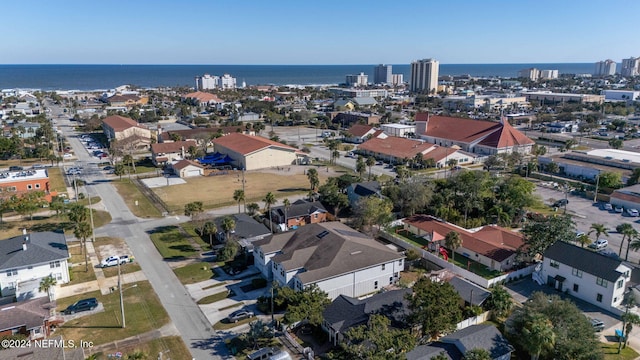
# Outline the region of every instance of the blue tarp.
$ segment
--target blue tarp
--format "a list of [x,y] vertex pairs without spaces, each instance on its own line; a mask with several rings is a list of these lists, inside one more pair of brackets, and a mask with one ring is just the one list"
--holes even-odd
[[209,154],[202,158],[198,158],[197,160],[202,164],[209,165],[215,165],[228,164],[232,162],[234,160],[227,155],[216,153],[214,154]]

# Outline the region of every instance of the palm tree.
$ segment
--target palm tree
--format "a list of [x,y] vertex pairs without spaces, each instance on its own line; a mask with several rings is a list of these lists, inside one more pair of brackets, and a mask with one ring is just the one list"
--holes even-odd
[[555,335],[551,321],[541,314],[536,313],[528,316],[530,318],[525,322],[525,326],[522,331],[521,341],[524,348],[531,356],[531,360],[537,360],[542,352],[553,349],[555,342]]
[[312,168],[307,170],[307,176],[310,183],[311,191],[315,191],[319,184],[319,182],[318,171],[314,168]]
[[48,294],[50,302],[51,301],[53,301],[52,295],[53,295],[50,291],[52,287],[56,285],[57,283],[56,279],[53,276],[49,275],[49,276],[42,278],[39,285],[39,291],[41,292],[45,292]]
[[285,224],[285,230],[288,230],[288,214],[287,214],[289,207],[290,209],[291,204],[288,198],[285,198],[283,201],[284,208],[285,212],[285,218],[284,216]]
[[592,242],[591,241],[587,234],[585,234],[583,233],[576,238],[576,241],[581,244],[582,248],[583,247],[588,244]]
[[601,235],[604,235],[608,237],[609,235],[608,233],[609,229],[607,228],[602,224],[596,223],[592,223],[591,227],[589,228],[591,229],[588,234],[591,235],[589,234],[595,233],[596,235],[596,240],[600,238]]
[[133,172],[134,173],[136,173],[135,162],[135,160],[131,154],[127,154],[123,156],[122,161],[128,165],[131,165]]
[[452,231],[451,231],[446,234],[445,239],[445,246],[451,250],[452,254],[452,260],[455,261],[455,250],[456,250],[461,246],[463,242],[458,232]]
[[375,159],[373,156],[369,156],[366,160],[365,164],[366,164],[369,169],[369,173],[368,178],[370,181],[371,179],[372,166],[375,165]]
[[210,221],[207,221],[203,226],[203,234],[208,234],[209,236],[209,242],[212,249],[213,247],[213,234],[217,233],[217,228],[214,222]]
[[[265,211],[268,213],[269,217],[270,230],[273,232],[272,227],[272,223],[271,206],[275,204],[277,201],[274,194],[272,192],[268,192],[263,200],[265,204]],[[310,170],[314,170],[316,169],[312,169]]]
[[230,234],[235,228],[236,224],[234,219],[230,216],[227,216],[223,218],[221,225],[222,230],[225,232],[226,240],[229,241],[231,240]]
[[620,257],[624,242],[628,237],[633,235],[633,232],[637,232],[630,223],[624,223],[617,226],[616,227],[616,231],[619,233],[623,235],[623,237],[620,244],[618,256]]
[[[238,189],[234,191],[233,198],[236,201],[238,205],[238,213],[240,213],[241,212],[240,207],[240,203],[241,201],[245,201],[245,194],[244,190],[240,189]],[[246,203],[245,205],[245,213],[246,211]]]
[[92,234],[92,230],[91,226],[88,222],[84,221],[77,224],[76,225],[74,230],[74,234],[76,238],[81,239],[82,246],[83,252],[85,259],[85,272],[89,271],[88,270],[88,254],[86,248],[86,239]]
[[625,260],[626,262],[628,259],[629,250],[632,249],[636,252],[640,247],[640,235],[637,231],[635,233],[628,237],[627,240],[628,243],[626,251]]

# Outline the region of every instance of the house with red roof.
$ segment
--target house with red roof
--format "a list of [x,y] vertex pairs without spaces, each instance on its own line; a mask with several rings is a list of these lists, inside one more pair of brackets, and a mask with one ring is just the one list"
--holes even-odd
[[519,131],[511,126],[506,119],[497,122],[442,116],[435,116],[428,113],[418,113],[415,118],[416,122],[416,136],[429,142],[446,147],[457,146],[464,151],[485,156],[501,153],[508,153],[516,151],[526,154],[530,153],[534,142]]
[[189,160],[183,159],[171,164],[171,168],[175,174],[182,178],[200,176],[204,175],[204,166],[196,162]]
[[192,92],[187,94],[183,96],[183,99],[193,101],[200,105],[216,105],[224,103],[224,101],[214,94],[209,93],[200,91],[195,91],[197,92]]
[[423,159],[433,159],[437,167],[444,167],[452,159],[456,159],[457,164],[464,164],[473,163],[476,157],[475,155],[462,151],[457,148],[436,145],[432,143],[404,138],[396,137],[388,137],[384,138],[373,138],[365,142],[358,146],[358,152],[366,157],[371,156],[392,163],[403,163],[414,158],[420,153]]
[[162,143],[155,143],[151,145],[152,162],[157,166],[168,164],[185,159],[188,153],[189,148],[198,146],[195,141],[174,141],[176,142]]
[[105,135],[110,142],[114,140],[124,142],[125,139],[133,141],[136,148],[148,147],[151,142],[151,130],[140,125],[134,120],[130,118],[117,115],[113,115],[103,119],[102,124],[103,131]]
[[454,252],[499,272],[511,269],[515,264],[516,251],[525,243],[523,235],[495,225],[489,225],[474,229],[466,229],[429,215],[414,215],[402,220],[404,224],[404,229],[429,241],[429,250],[437,251],[440,246],[445,247],[445,236],[452,231],[457,232],[462,240],[461,246]]
[[233,159],[233,164],[238,168],[246,170],[251,170],[286,166],[308,162],[308,155],[293,147],[258,136],[254,136],[237,133],[233,133],[218,138],[213,141],[215,152],[225,155]]
[[388,137],[383,131],[375,128],[373,126],[361,124],[355,124],[345,133],[349,134],[344,137],[344,142],[357,143],[362,143],[366,141],[371,138],[384,138]]

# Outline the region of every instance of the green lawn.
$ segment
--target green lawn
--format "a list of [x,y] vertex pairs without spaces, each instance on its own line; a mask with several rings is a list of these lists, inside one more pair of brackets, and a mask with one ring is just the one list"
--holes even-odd
[[199,262],[191,264],[178,268],[174,269],[174,272],[179,279],[183,284],[191,284],[207,280],[214,278],[216,274],[211,267],[211,264],[206,262]]
[[[206,241],[201,237],[197,231],[193,222],[187,222],[180,225],[203,249],[210,249],[209,238],[210,237],[206,236]],[[215,243],[215,235],[213,239]]]
[[190,351],[179,336],[171,336],[169,337],[164,337],[140,343],[134,342],[131,344],[127,343],[126,345],[120,344],[116,347],[110,348],[107,350],[95,353],[97,355],[96,359],[106,359],[109,354],[120,352],[123,354],[123,359],[133,359],[133,354],[139,352],[143,353],[145,355],[144,359],[156,359],[157,354],[163,352],[166,359],[187,359],[191,358]]
[[604,354],[604,360],[632,360],[638,358],[639,354],[630,347],[628,346],[621,350],[620,354],[617,353],[618,343],[612,342],[605,343],[601,343],[601,348]]
[[161,215],[160,211],[156,208],[146,196],[142,194],[136,186],[132,182],[125,178],[120,181],[118,180],[111,182],[115,187],[124,200],[128,207],[134,215],[145,218],[148,217],[160,217]]
[[85,272],[84,258],[79,265],[74,266],[69,269],[69,273],[71,281],[68,283],[61,286],[75,285],[86,282],[96,280],[96,278],[93,266],[89,259],[87,270]]
[[487,266],[465,257],[459,254],[455,255],[455,262],[450,256],[448,261],[453,263],[457,266],[472,272],[486,279],[491,279],[504,273],[497,271],[488,269]]
[[57,167],[52,167],[47,169],[47,172],[49,176],[50,187],[51,191],[55,191],[59,194],[63,193],[67,194],[67,189],[63,174],[61,168]]
[[168,226],[155,229],[153,233],[149,236],[161,255],[165,259],[181,259],[195,255],[196,255],[196,251],[193,247],[180,231],[177,226]]
[[408,231],[404,230],[403,226],[396,226],[389,229],[388,232],[397,236],[408,242],[421,248],[428,245],[428,241],[421,237],[419,237]]
[[100,290],[57,300],[57,310],[62,311],[69,305],[81,299],[95,297],[104,305],[104,311],[97,313],[80,317],[66,322],[56,330],[56,335],[60,335],[66,340],[75,340],[78,344],[80,339],[87,341],[93,341],[95,345],[112,342],[159,328],[169,322],[169,317],[149,283],[145,281],[134,284],[126,284],[123,294],[126,323],[126,328],[121,328],[122,322],[118,291],[107,295],[101,295]]
[[229,297],[229,293],[226,291],[221,291],[221,292],[211,295],[205,297],[197,301],[197,305],[202,305],[214,303],[220,301]]

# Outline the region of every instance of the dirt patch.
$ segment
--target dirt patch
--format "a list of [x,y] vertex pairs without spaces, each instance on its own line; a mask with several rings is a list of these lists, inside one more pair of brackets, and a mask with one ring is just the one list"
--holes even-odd
[[131,252],[128,246],[124,240],[120,238],[113,238],[110,237],[106,238],[96,238],[94,246],[95,249],[100,261],[110,256],[118,256],[127,255],[131,256]]

